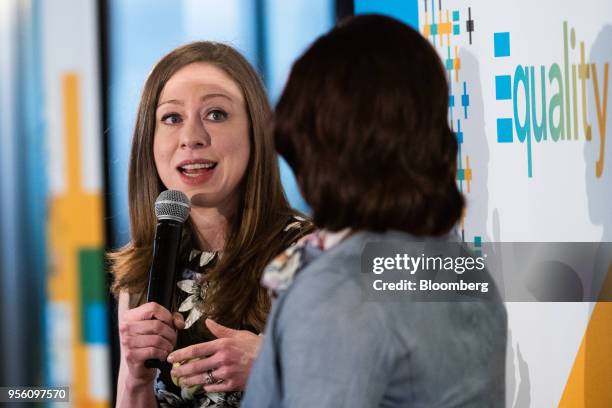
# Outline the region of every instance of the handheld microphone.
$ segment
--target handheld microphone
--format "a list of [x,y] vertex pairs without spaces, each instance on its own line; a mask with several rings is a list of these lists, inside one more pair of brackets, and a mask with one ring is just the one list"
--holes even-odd
[[[153,258],[149,273],[149,279],[147,297],[147,302],[155,302],[171,311],[176,282],[177,257],[180,245],[183,225],[190,213],[190,203],[188,197],[180,191],[172,190],[166,190],[159,195],[155,203],[155,210],[157,221],[153,250]],[[145,360],[145,367],[150,368],[161,368],[161,361],[156,359]]]

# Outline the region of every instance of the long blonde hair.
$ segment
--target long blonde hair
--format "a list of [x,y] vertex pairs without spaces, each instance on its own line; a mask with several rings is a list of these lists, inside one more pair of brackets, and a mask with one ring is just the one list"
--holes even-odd
[[[206,275],[209,285],[204,308],[222,324],[236,328],[249,326],[259,330],[263,329],[269,308],[268,296],[259,283],[263,268],[272,258],[313,227],[307,222],[301,228],[289,233],[282,231],[295,212],[290,208],[281,185],[277,160],[269,127],[271,111],[261,80],[244,57],[230,46],[212,42],[194,42],[175,49],[158,62],[146,80],[139,107],[133,137],[129,168],[128,188],[131,241],[120,250],[108,254],[115,279],[111,290],[116,296],[121,291],[130,292],[131,307],[143,302],[151,259],[156,220],[153,208],[157,196],[165,189],[156,171],[153,153],[153,142],[155,126],[155,111],[161,91],[173,74],[186,65],[197,62],[211,63],[225,72],[233,79],[243,92],[250,121],[251,154],[240,189],[240,200],[234,222],[229,232],[221,261]],[[189,250],[197,245],[193,224],[188,219],[184,233],[181,254],[184,258]]]

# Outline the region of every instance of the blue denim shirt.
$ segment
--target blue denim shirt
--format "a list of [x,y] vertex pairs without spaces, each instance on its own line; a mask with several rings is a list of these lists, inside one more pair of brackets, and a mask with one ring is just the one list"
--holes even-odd
[[292,284],[277,300],[269,317],[261,351],[252,369],[242,406],[256,408],[280,407],[295,408],[318,407],[504,407],[505,353],[508,316],[495,288],[494,300],[463,302],[380,302],[364,301],[359,281],[362,248],[370,240],[416,241],[412,236],[397,231],[380,234],[361,232],[350,237],[313,261],[297,276]]

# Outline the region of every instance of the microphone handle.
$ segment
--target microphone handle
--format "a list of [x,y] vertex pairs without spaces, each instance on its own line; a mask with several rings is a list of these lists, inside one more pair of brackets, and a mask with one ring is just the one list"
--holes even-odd
[[[165,219],[166,220],[159,220],[156,226],[155,238],[153,248],[153,259],[149,273],[149,282],[147,296],[147,302],[155,302],[172,312],[173,300],[177,277],[176,271],[177,267],[177,257],[182,234],[182,228],[183,224],[177,221]],[[149,359],[145,361],[145,367],[150,368],[161,368],[162,361],[155,359]]]

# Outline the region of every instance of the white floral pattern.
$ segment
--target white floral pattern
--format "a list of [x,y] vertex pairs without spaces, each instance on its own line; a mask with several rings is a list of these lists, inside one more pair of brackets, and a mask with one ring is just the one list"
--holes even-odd
[[190,328],[204,313],[202,306],[203,297],[206,291],[206,283],[204,282],[200,273],[194,273],[194,279],[182,280],[177,282],[177,286],[183,291],[189,294],[189,295],[181,304],[178,309],[179,312],[190,312],[185,322],[185,329]]
[[[178,312],[190,312],[185,322],[185,329],[188,329],[204,315],[203,302],[208,288],[208,284],[203,278],[201,273],[193,273],[193,279],[182,280],[177,283],[178,288],[190,295],[180,304]],[[191,250],[189,257],[190,262],[199,256],[199,267],[202,268],[208,265],[218,256],[218,252],[214,252]]]
[[[206,393],[202,385],[188,386],[182,386],[169,374],[170,366],[163,368],[164,376],[159,369],[155,383],[155,394],[160,406],[166,408],[188,407],[221,408],[239,408],[243,392],[220,392]],[[204,274],[194,270],[205,271],[207,266],[212,265],[213,261],[221,255],[217,253],[194,250],[189,254],[189,264],[181,274],[182,280],[176,283],[179,290],[188,295],[182,302],[178,308],[179,312],[189,313],[186,319],[186,329],[193,326],[204,314],[202,305],[208,288]]]

